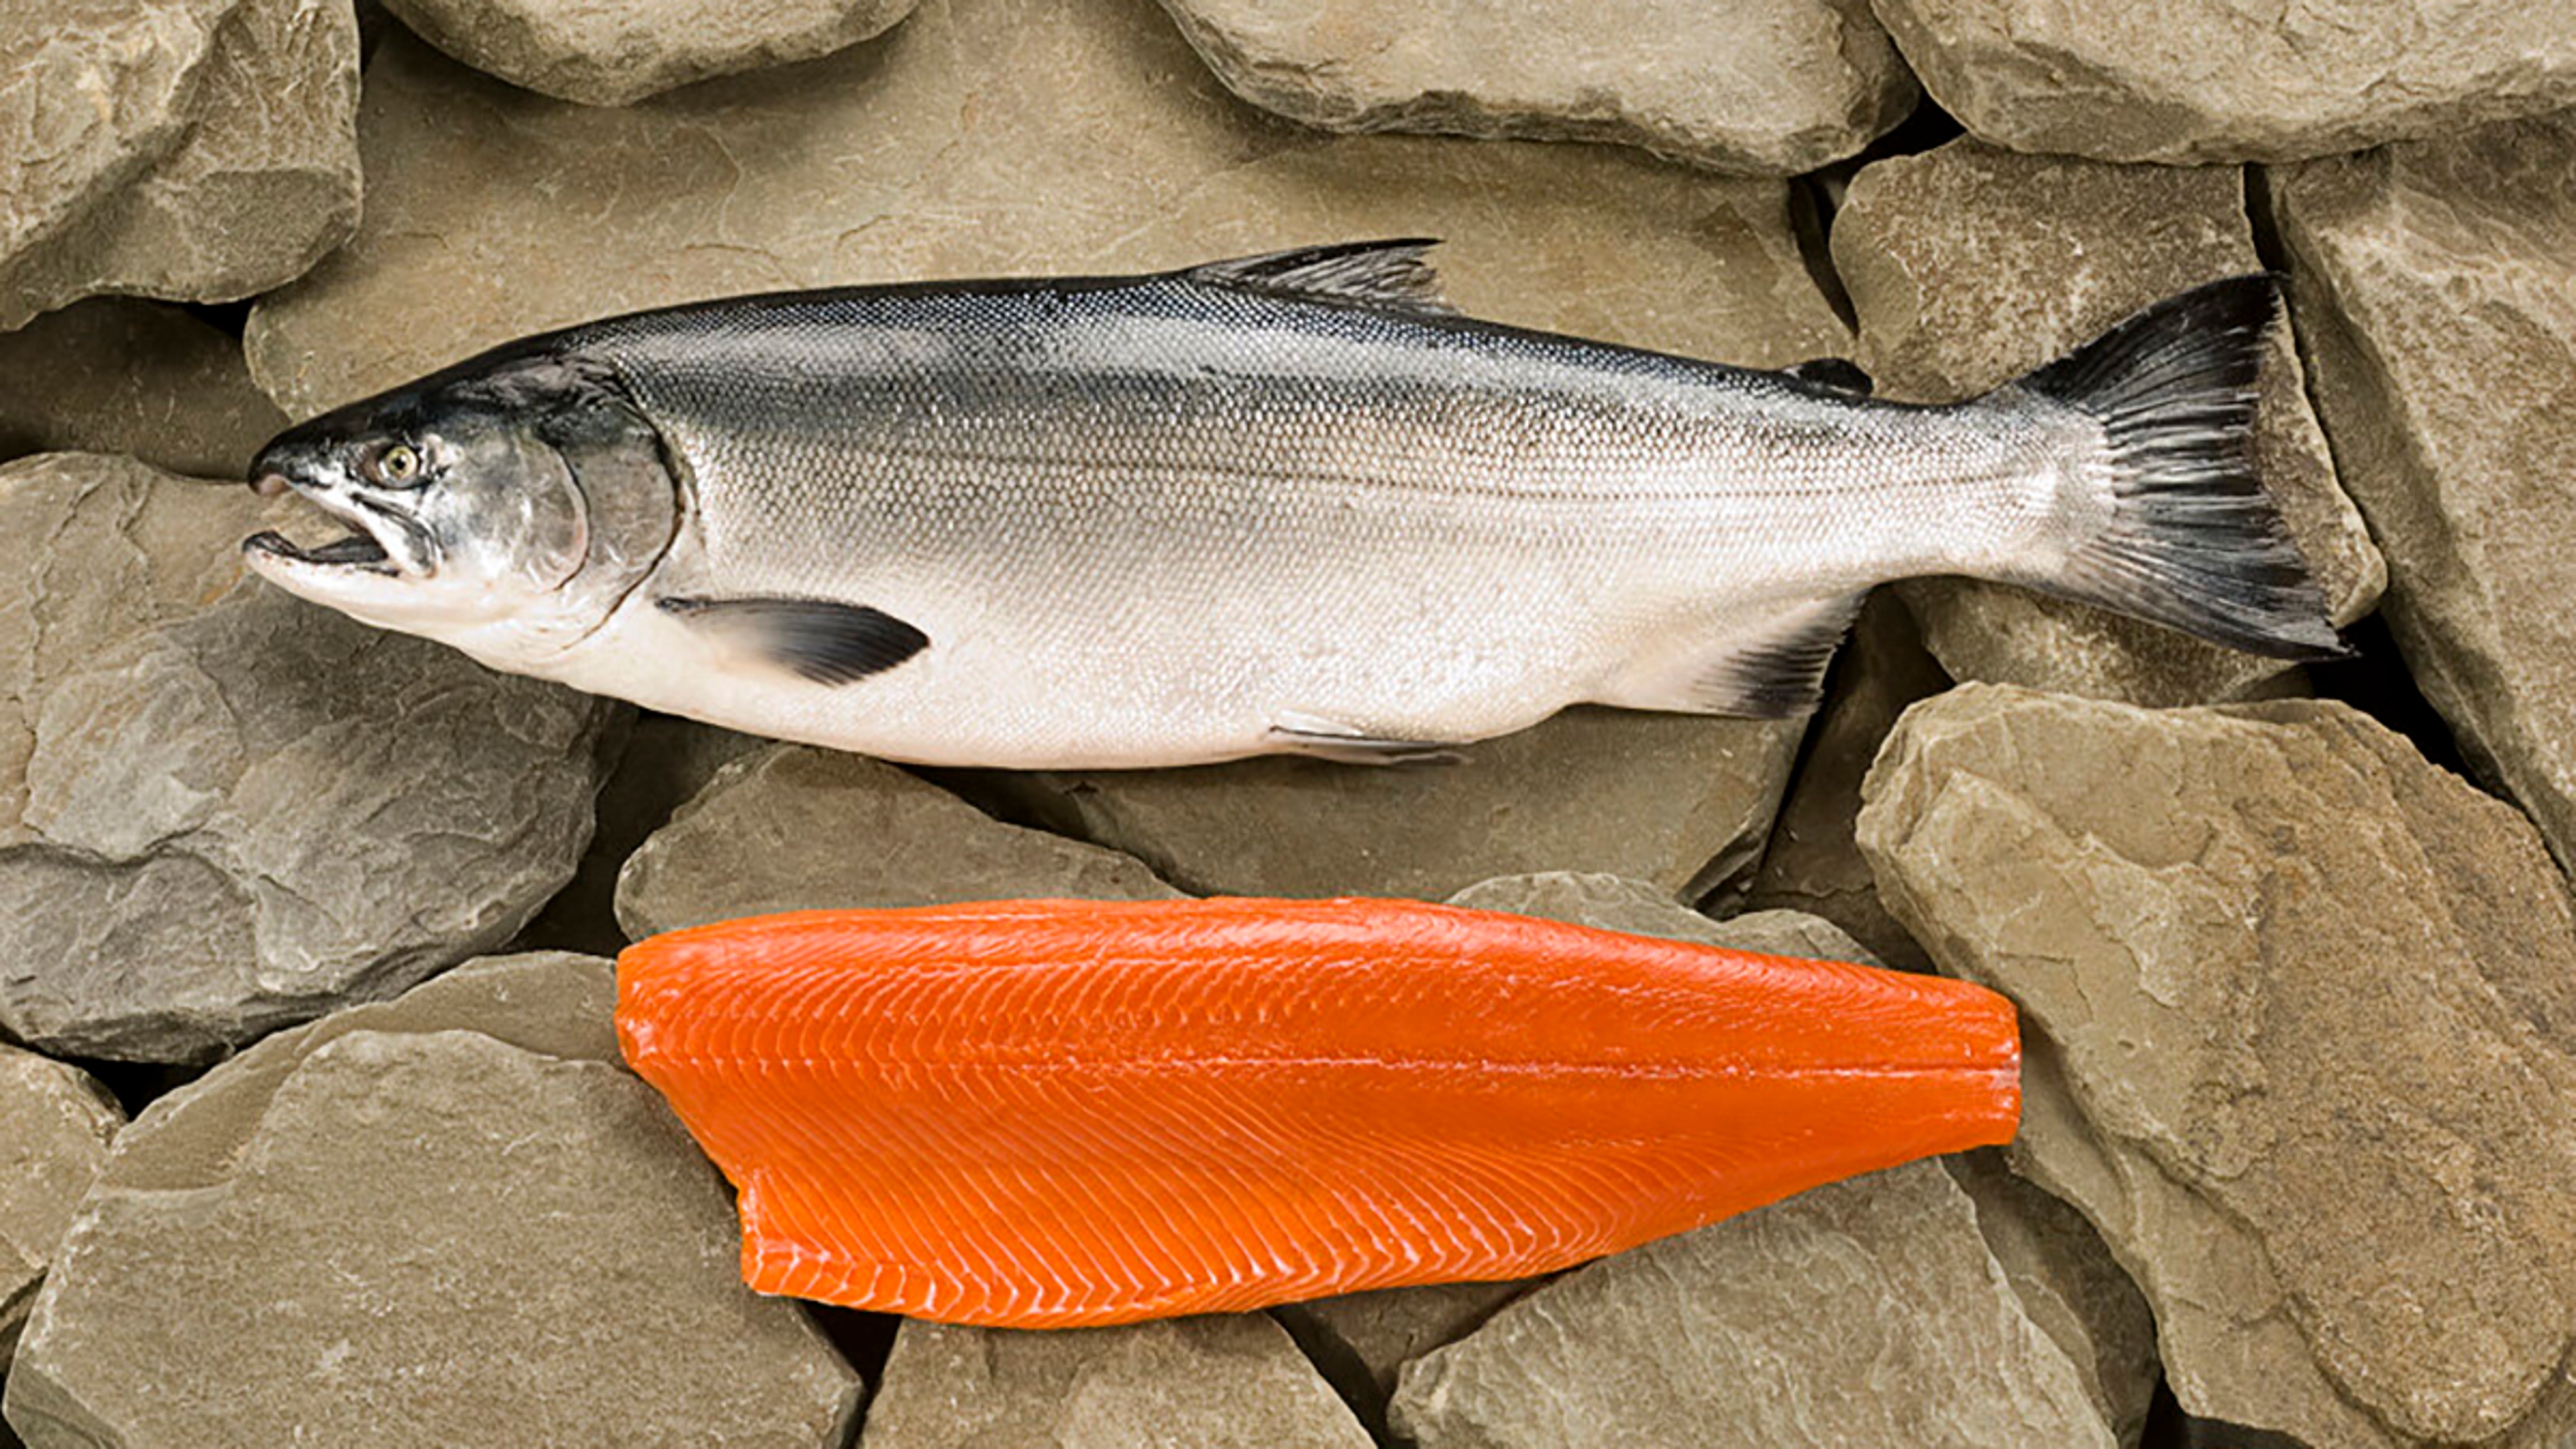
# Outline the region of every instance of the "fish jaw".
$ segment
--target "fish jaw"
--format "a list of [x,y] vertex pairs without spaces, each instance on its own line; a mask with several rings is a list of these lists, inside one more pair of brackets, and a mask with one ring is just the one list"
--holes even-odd
[[283,440],[264,451],[254,467],[251,488],[264,498],[293,494],[350,531],[344,537],[307,549],[275,530],[264,530],[245,538],[240,546],[244,563],[252,572],[295,595],[383,626],[400,628],[420,585],[436,575],[440,560],[436,539],[410,511],[364,487],[343,462],[323,452]]

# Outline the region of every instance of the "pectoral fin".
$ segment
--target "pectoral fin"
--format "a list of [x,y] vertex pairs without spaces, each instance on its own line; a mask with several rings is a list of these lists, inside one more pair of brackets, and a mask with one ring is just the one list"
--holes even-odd
[[848,684],[895,667],[927,647],[930,638],[914,625],[870,607],[828,600],[782,597],[717,599],[665,597],[656,602],[661,611],[811,682],[828,686]]

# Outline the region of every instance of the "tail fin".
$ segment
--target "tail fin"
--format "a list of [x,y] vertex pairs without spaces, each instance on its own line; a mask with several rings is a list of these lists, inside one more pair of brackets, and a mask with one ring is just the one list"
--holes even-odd
[[2017,386],[2074,408],[2098,421],[2107,434],[2114,496],[2107,525],[2047,578],[2026,580],[2040,590],[2156,622],[2240,650],[2285,659],[2333,659],[2349,655],[2328,616],[2327,600],[2252,467],[2251,440],[2261,348],[2279,303],[2273,278],[2253,273],[2212,282],[2137,313],[2082,348],[2020,379]]

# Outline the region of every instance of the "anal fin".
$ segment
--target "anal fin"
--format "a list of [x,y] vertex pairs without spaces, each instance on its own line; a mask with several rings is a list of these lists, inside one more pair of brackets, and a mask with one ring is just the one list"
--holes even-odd
[[697,598],[664,596],[656,602],[660,610],[724,640],[727,644],[814,683],[829,686],[851,683],[897,666],[929,646],[929,637],[910,623],[870,607],[830,600],[790,597]]
[[1755,718],[1791,718],[1810,712],[1820,703],[1825,673],[1865,597],[1865,593],[1790,606],[1692,647],[1671,649],[1625,672],[1604,695],[1604,702],[1631,708]]

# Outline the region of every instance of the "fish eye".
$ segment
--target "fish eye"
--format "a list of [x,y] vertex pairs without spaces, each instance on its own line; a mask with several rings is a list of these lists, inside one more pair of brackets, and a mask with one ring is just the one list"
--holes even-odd
[[406,444],[397,442],[385,445],[372,453],[367,461],[367,471],[375,481],[395,486],[407,486],[418,480],[421,470],[421,459],[416,449]]

